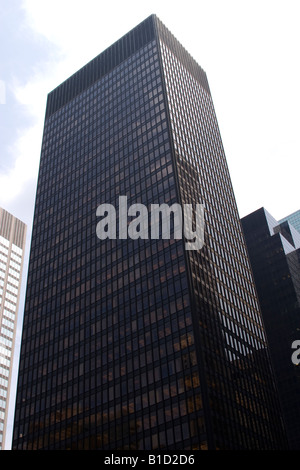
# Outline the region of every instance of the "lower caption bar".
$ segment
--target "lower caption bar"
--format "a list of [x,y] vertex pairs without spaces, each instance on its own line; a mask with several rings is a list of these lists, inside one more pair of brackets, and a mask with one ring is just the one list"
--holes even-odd
[[134,468],[152,465],[167,465],[171,466],[175,465],[184,466],[189,465],[193,466],[199,463],[199,453],[182,451],[169,452],[137,451],[132,452],[128,451],[114,452],[109,453],[101,451],[102,456],[101,460],[103,465],[121,465],[130,468]]

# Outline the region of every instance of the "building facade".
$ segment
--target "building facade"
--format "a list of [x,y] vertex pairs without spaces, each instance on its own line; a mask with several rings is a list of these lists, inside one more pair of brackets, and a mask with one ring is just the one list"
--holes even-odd
[[[33,228],[20,364],[13,445],[14,449],[274,449],[285,445],[263,326],[232,187],[206,74],[154,14],[136,27],[54,90],[48,96]],[[204,204],[205,210],[204,247],[188,250],[183,239],[138,236],[129,237],[126,223],[118,226],[120,237],[100,239],[96,235],[98,205],[109,204],[121,213],[120,196],[127,196],[127,206],[142,205]]]
[[300,210],[298,210],[287,216],[279,221],[279,223],[281,223],[287,221],[299,232],[300,232]]
[[13,361],[18,312],[22,272],[25,246],[26,236],[26,225],[4,209],[0,208],[0,450],[5,449],[5,440],[8,421],[9,398],[10,398]]
[[300,371],[297,361],[292,360],[293,353],[298,353],[293,347],[295,341],[296,347],[300,339],[300,235],[288,221],[278,223],[263,207],[242,219],[242,224],[244,231],[257,290],[276,377],[290,449],[300,450],[300,407],[299,403],[300,389]]

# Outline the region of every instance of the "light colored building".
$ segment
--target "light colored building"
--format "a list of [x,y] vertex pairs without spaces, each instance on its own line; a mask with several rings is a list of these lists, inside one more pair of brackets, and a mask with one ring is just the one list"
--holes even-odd
[[300,231],[300,210],[297,211],[287,216],[279,221],[279,223],[286,221],[288,221],[299,233]]
[[0,450],[5,449],[5,439],[7,423],[9,401],[15,339],[19,301],[26,235],[26,225],[4,209],[0,208]]

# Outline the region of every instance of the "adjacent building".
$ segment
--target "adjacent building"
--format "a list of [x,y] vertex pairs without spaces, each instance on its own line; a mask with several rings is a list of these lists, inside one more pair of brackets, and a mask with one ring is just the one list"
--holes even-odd
[[[206,74],[156,16],[152,15],[64,82],[48,95],[33,227],[16,404],[13,449],[280,449],[286,445],[264,329],[227,164]],[[118,214],[135,207],[137,216],[142,206],[205,205],[204,246],[189,250],[184,238],[156,236],[147,237],[141,227],[147,225],[147,217],[132,226],[132,211],[125,222],[116,221],[118,236],[99,239],[95,230],[101,219],[97,208],[105,203]]]
[[300,210],[298,210],[287,216],[279,221],[279,223],[286,221],[290,222],[291,225],[299,232],[300,232]]
[[300,390],[300,367],[292,358],[294,350],[294,342],[300,342],[300,233],[287,221],[278,223],[263,207],[242,219],[242,223],[260,303],[271,355],[276,376],[290,449],[300,450],[300,406],[299,402]]
[[0,208],[0,450],[5,449],[5,440],[8,421],[9,397],[10,399],[14,349],[16,332],[19,301],[26,235],[26,225],[21,221],[2,208]]

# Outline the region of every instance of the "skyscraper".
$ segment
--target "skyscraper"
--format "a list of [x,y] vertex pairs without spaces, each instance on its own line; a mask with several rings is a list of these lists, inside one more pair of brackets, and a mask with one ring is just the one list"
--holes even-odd
[[242,223],[253,271],[270,350],[271,357],[273,361],[288,439],[290,448],[294,450],[300,450],[300,407],[299,403],[300,387],[300,370],[297,361],[292,360],[293,354],[297,355],[294,345],[300,344],[300,235],[288,221],[278,223],[263,207],[242,219]]
[[[34,220],[21,353],[13,447],[19,449],[232,449],[281,448],[284,441],[277,399],[262,322],[236,205],[206,74],[154,14],[136,27],[54,90],[48,96]],[[118,238],[98,239],[99,205],[108,204],[119,213],[136,205],[198,205],[205,205],[205,243],[201,249],[187,249],[184,239],[150,237],[128,236],[132,218],[118,223]]]
[[22,272],[26,237],[26,225],[4,209],[0,208],[0,449],[5,449],[5,441],[8,418],[9,398],[10,398],[13,361],[17,320],[20,293]]
[[300,210],[298,210],[287,216],[279,221],[279,223],[286,221],[290,222],[291,225],[299,232],[300,232]]

